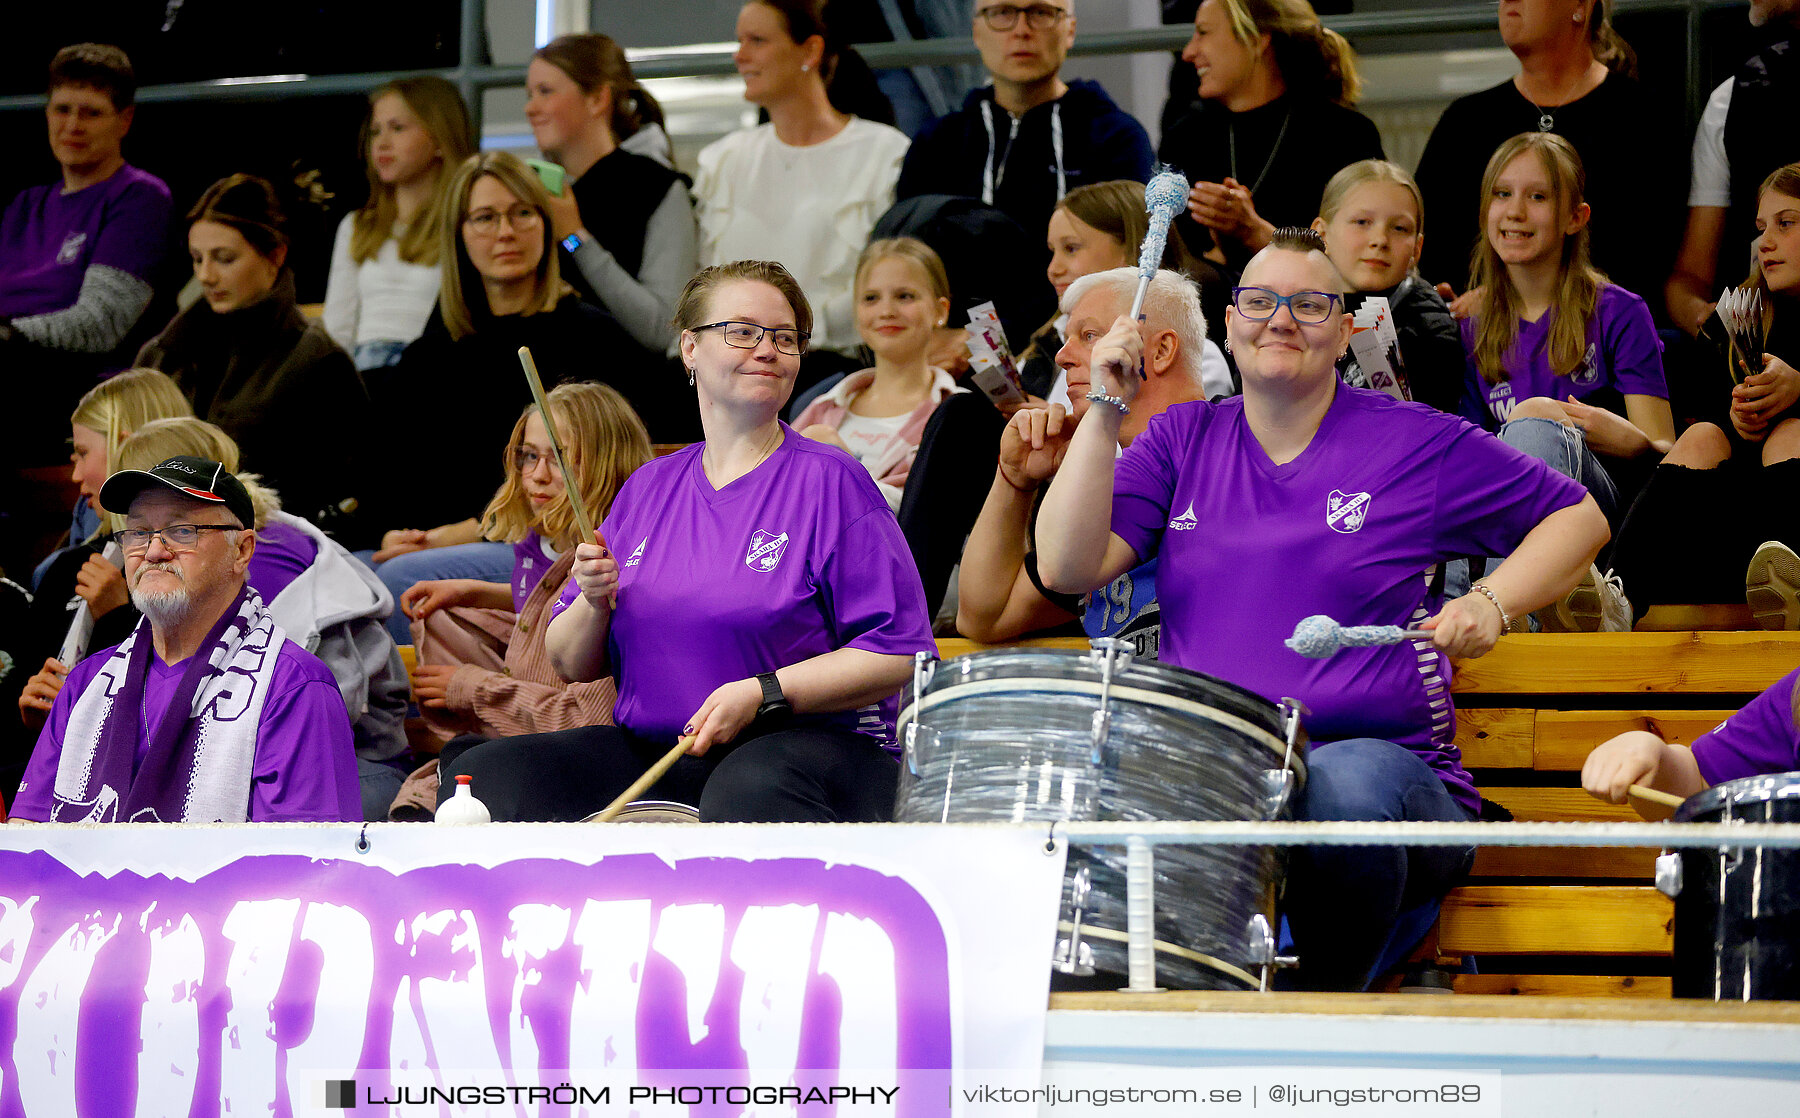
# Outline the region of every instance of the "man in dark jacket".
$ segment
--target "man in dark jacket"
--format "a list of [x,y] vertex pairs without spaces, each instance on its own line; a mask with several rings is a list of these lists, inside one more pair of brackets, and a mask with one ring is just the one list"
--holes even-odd
[[970,92],[961,109],[940,118],[921,132],[907,154],[896,189],[897,199],[932,193],[974,196],[1010,215],[1032,236],[1041,236],[1057,201],[1073,187],[1118,179],[1148,180],[1153,160],[1152,147],[1140,123],[1117,106],[1096,82],[1063,82],[1059,72],[1076,35],[1072,0],[981,0],[974,13],[973,36],[993,85]]

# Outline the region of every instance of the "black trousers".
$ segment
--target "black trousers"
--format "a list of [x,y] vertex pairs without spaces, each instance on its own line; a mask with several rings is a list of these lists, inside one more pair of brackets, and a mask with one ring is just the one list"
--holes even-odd
[[[867,735],[833,729],[789,728],[748,736],[713,749],[704,757],[683,756],[643,797],[697,805],[704,822],[873,822],[891,819],[898,782],[898,763]],[[472,793],[483,801],[496,821],[578,821],[604,808],[674,744],[647,740],[617,726],[595,726],[464,744],[462,738],[447,745],[440,759],[440,804],[455,792],[457,775],[470,775]]]

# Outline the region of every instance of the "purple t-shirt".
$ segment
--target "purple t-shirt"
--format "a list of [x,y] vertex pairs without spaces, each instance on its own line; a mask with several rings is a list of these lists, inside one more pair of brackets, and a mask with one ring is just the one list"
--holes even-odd
[[1544,516],[1584,499],[1585,489],[1458,418],[1380,393],[1341,386],[1310,445],[1294,461],[1275,466],[1247,425],[1242,399],[1175,405],[1154,419],[1117,462],[1111,529],[1143,559],[1159,556],[1160,660],[1240,684],[1272,701],[1294,696],[1311,708],[1304,724],[1315,743],[1370,736],[1406,746],[1430,763],[1460,802],[1474,810],[1479,802],[1455,746],[1449,659],[1425,642],[1346,651],[1325,659],[1306,659],[1283,645],[1301,618],[1322,613],[1345,625],[1414,625],[1442,606],[1429,587],[1435,564],[1461,555],[1507,555]]
[[[1669,395],[1662,363],[1662,345],[1646,302],[1637,295],[1614,284],[1601,287],[1587,334],[1589,343],[1584,359],[1571,376],[1559,376],[1550,369],[1546,347],[1555,313],[1547,313],[1535,322],[1520,321],[1518,337],[1502,362],[1509,379],[1501,384],[1488,384],[1470,362],[1466,375],[1472,399],[1478,401],[1483,413],[1471,417],[1490,427],[1506,421],[1517,402],[1538,396],[1562,401],[1572,398],[1623,413],[1621,396],[1638,395],[1667,399]],[[1475,318],[1459,321],[1465,351],[1473,353]]]
[[[363,817],[351,727],[337,683],[323,663],[289,639],[280,650],[259,724],[247,817],[250,821],[355,822]],[[57,768],[72,706],[114,651],[112,647],[86,658],[69,673],[42,729],[11,812],[17,818],[46,822],[49,816]],[[168,709],[187,662],[167,666],[153,653],[147,674],[134,770],[145,759],[152,731]]]
[[247,581],[265,603],[270,603],[311,565],[318,553],[318,542],[301,530],[286,524],[272,522],[257,530],[255,547],[247,573]]
[[16,196],[0,218],[0,316],[18,318],[64,310],[76,302],[87,267],[105,265],[149,282],[163,251],[169,227],[170,191],[160,179],[126,164],[107,180],[65,195],[60,182],[28,189]]
[[557,560],[557,554],[551,550],[541,535],[534,529],[513,545],[515,558],[511,582],[511,590],[514,612],[522,612],[525,603],[544,576]]
[[[672,741],[716,687],[846,647],[904,657],[935,649],[919,575],[892,513],[867,471],[844,451],[802,438],[783,423],[781,444],[762,465],[717,491],[701,467],[702,443],[653,461],[634,473],[621,490],[601,529],[621,567],[617,609],[612,615],[608,651],[618,689],[615,721],[642,736]],[[891,747],[898,696],[857,710],[799,717],[797,724],[860,731]],[[571,578],[553,612],[564,610],[580,593]]]
[[1781,679],[1715,728],[1695,740],[1691,747],[1701,774],[1710,785],[1749,776],[1800,771],[1800,731],[1796,728],[1792,705],[1796,683],[1800,680],[1800,668]]

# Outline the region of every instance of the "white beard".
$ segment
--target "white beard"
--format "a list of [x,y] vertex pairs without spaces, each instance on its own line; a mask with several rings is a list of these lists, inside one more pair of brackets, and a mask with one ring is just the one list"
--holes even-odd
[[[166,628],[178,625],[185,620],[192,607],[192,601],[185,584],[163,592],[147,591],[135,586],[130,593],[133,605],[150,620],[154,628]],[[181,572],[177,569],[172,571],[180,578]],[[138,571],[140,581],[144,571]],[[167,570],[171,568],[156,568]]]

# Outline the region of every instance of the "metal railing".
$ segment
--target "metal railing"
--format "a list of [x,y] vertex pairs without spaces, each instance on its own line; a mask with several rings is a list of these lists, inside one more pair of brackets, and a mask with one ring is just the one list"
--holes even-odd
[[[389,81],[422,71],[409,70],[326,75],[265,75],[147,86],[138,91],[138,102],[244,101],[365,93]],[[1326,25],[1358,43],[1493,30],[1497,18],[1491,6],[1484,4],[1446,8],[1358,13],[1325,17]],[[481,49],[486,16],[486,0],[461,0],[459,66],[426,71],[456,83],[481,128],[481,91],[524,85],[524,65],[473,65]],[[1614,12],[1680,11],[1686,13],[1687,37],[1684,73],[1690,122],[1697,119],[1707,93],[1702,76],[1701,19],[1711,9],[1742,6],[1742,0],[1618,0]],[[628,49],[634,73],[640,78],[734,75],[733,44],[719,43],[677,48]],[[858,45],[857,50],[876,69],[975,62],[980,58],[970,39],[964,37]],[[1185,24],[1080,35],[1071,54],[1089,56],[1178,51],[1191,35]],[[42,94],[0,96],[0,112],[42,109]]]

